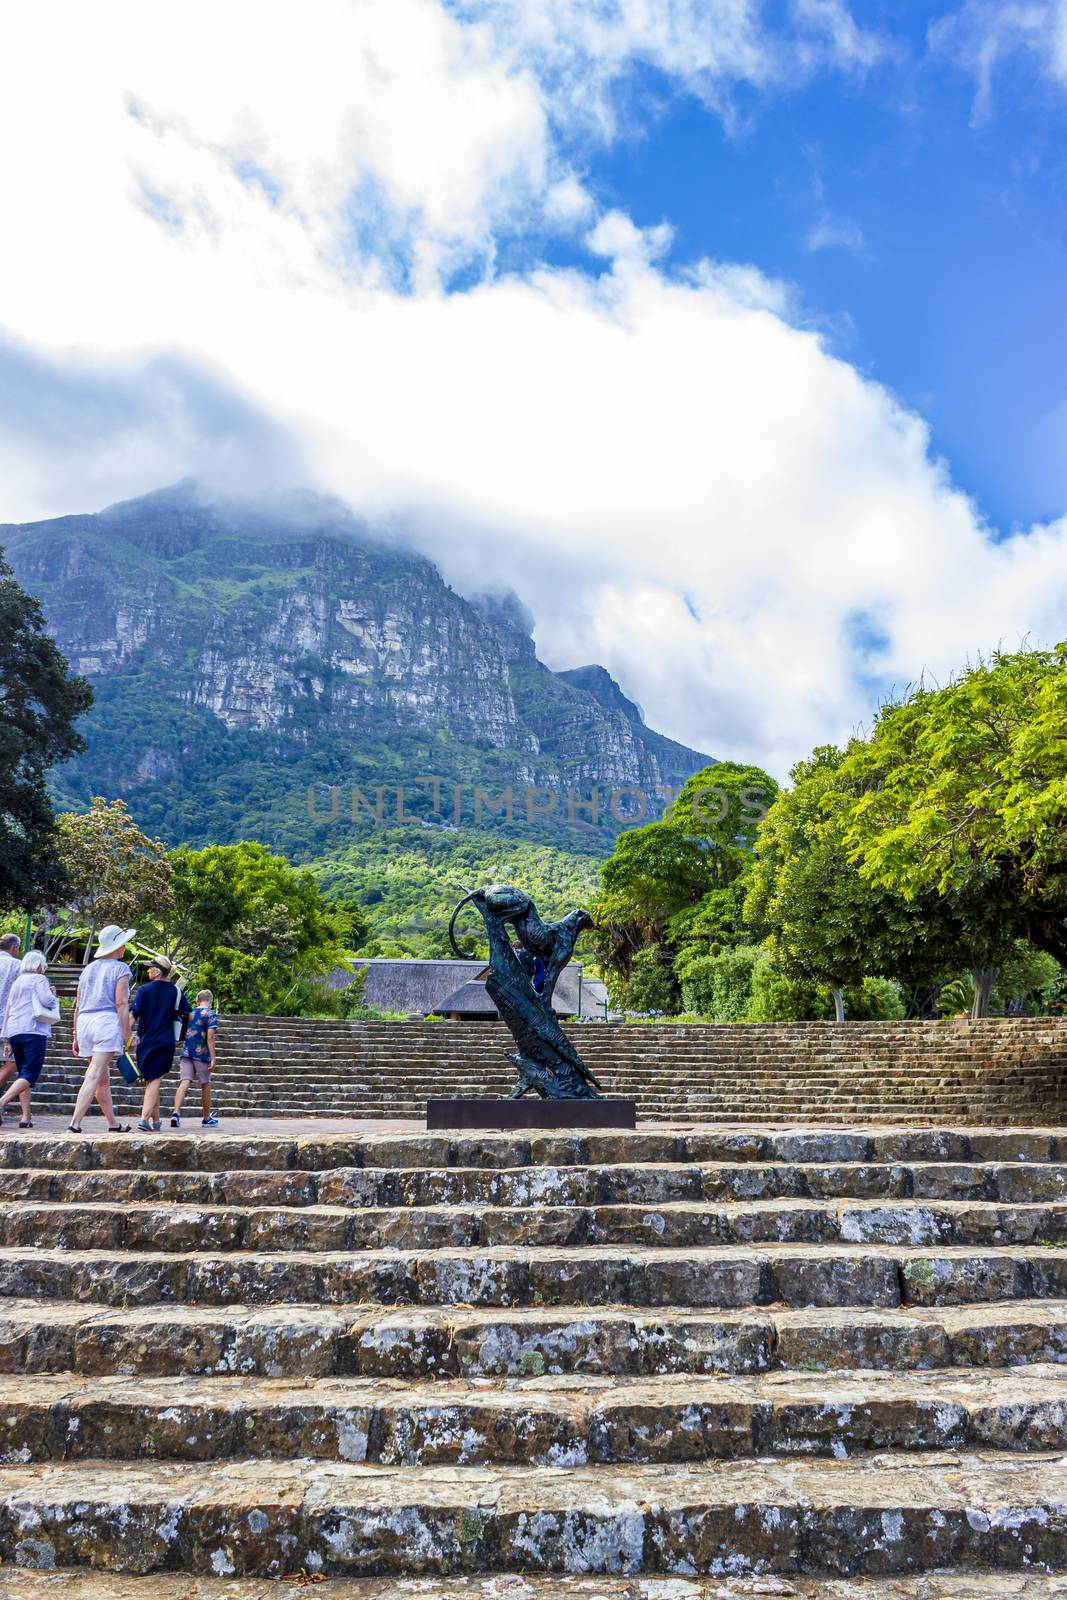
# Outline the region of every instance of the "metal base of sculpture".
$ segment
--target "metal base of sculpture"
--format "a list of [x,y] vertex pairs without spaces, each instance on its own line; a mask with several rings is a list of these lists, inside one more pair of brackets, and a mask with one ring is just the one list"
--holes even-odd
[[[588,911],[576,910],[556,923],[543,922],[530,895],[510,885],[496,885],[469,893],[453,912],[448,935],[455,955],[462,956],[455,942],[455,921],[464,904],[472,903],[482,917],[489,940],[489,968],[485,987],[517,1045],[516,1052],[505,1052],[516,1067],[519,1079],[511,1098],[531,1093],[550,1100],[599,1098],[600,1086],[556,1021],[551,1002],[558,977],[569,961],[580,932],[594,925]],[[543,970],[543,982],[533,986],[539,963]],[[516,949],[510,929],[519,943]]]

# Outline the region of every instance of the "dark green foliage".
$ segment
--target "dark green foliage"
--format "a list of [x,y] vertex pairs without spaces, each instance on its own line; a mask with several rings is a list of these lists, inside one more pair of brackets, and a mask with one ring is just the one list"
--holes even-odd
[[211,989],[224,1010],[295,1015],[307,1009],[310,985],[346,959],[345,933],[351,926],[351,910],[336,911],[324,901],[310,872],[297,871],[256,843],[245,842],[194,851],[185,846],[171,853],[175,905],[173,942],[196,967],[198,982]]
[[[917,860],[895,888],[887,880],[889,859],[900,864],[914,844],[902,803],[882,797],[876,758],[858,740],[844,752],[825,746],[794,768],[791,788],[781,794],[756,770],[725,762],[690,778],[666,820],[624,836],[603,868],[596,945],[616,998],[629,1009],[668,1009],[673,984],[676,1008],[720,1022],[814,1020],[842,1015],[856,1020],[935,1015],[967,1005],[975,1013],[1055,1007],[1062,968],[1020,941],[1028,937],[1048,948],[1047,923],[1035,934],[1034,901],[1005,845],[1001,854],[972,847],[950,873],[923,873]],[[1031,662],[1023,674],[1028,694],[1021,694],[1011,674],[1009,755],[1001,762],[1014,773],[1022,747],[1034,749],[1034,763],[1003,791],[1005,807],[1019,797],[1043,828],[1041,893],[1049,906],[1056,894],[1054,837],[1056,751],[1049,743],[1049,706],[1060,703],[1059,656],[1041,660],[1036,670],[1053,681],[1035,689]],[[895,818],[895,831],[875,836],[878,871],[868,871],[857,842],[874,817]],[[917,795],[923,776],[909,764],[909,741],[897,738],[883,759],[898,761]],[[1010,719],[1021,719],[1031,699],[1045,734],[1030,740]],[[969,824],[968,803],[980,808],[982,796],[955,797],[964,832]],[[956,722],[938,701],[938,714],[956,738]],[[989,738],[984,724],[974,740],[980,749]],[[940,793],[949,794],[951,774],[944,774]],[[761,821],[757,799],[772,803]],[[988,700],[994,690],[983,676],[981,690]],[[956,978],[961,971],[973,973],[973,984]],[[983,838],[996,831],[986,817]],[[917,739],[916,710],[908,727]],[[927,815],[923,840],[935,826]]]
[[[599,857],[520,841],[486,830],[446,830],[415,827],[389,828],[364,825],[357,840],[333,855],[312,861],[309,867],[328,902],[356,903],[366,918],[370,933],[358,948],[360,955],[449,957],[447,930],[452,909],[467,889],[502,881],[522,884],[546,917],[555,917],[594,901]],[[460,923],[459,933],[477,953],[485,954],[485,942],[478,917]]]
[[665,820],[622,834],[601,872],[601,893],[596,912],[595,948],[615,993],[629,1006],[631,972],[640,953],[653,948],[658,965],[671,968],[675,1006],[681,1002],[680,983],[690,958],[717,952],[743,938],[740,914],[744,880],[760,820],[778,788],[773,779],[756,767],[724,761],[705,768],[687,781]]
[[40,605],[17,584],[7,563],[0,558],[0,905],[28,908],[54,903],[63,892],[65,877],[58,855],[54,816],[47,786],[48,769],[85,747],[73,724],[92,702],[88,683],[71,675],[67,662],[45,630]]
[[792,769],[792,787],[777,798],[759,832],[755,860],[747,876],[743,917],[756,936],[766,938],[778,968],[791,978],[819,986],[858,989],[869,974],[882,973],[911,987],[930,984],[967,958],[962,907],[931,892],[913,902],[863,878],[844,845],[838,801],[844,752],[823,746]]
[[1018,934],[1059,961],[1067,961],[1067,643],[1051,651],[998,652],[938,689],[920,688],[900,704],[884,707],[869,740],[853,741],[842,769],[841,813],[845,845],[864,878],[910,898],[931,890],[942,896],[957,895],[968,916],[977,920],[978,944],[987,948],[977,965],[997,964],[997,934]]
[[716,953],[694,954],[679,965],[682,999],[685,1010],[705,1016],[711,1020],[724,1023],[749,1021],[752,1008],[753,976],[761,954],[757,946],[736,946]]
[[619,1004],[627,1011],[639,1013],[657,1013],[675,1016],[682,1008],[682,993],[668,954],[660,945],[650,945],[636,952],[631,962],[627,981],[616,991]]

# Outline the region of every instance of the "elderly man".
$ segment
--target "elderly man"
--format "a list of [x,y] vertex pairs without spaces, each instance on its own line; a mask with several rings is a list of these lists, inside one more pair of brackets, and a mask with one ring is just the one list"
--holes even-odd
[[3,1055],[0,1061],[0,1085],[13,1075],[15,1066],[5,1028],[5,1021],[9,992],[20,969],[20,940],[17,934],[9,933],[0,937],[0,1046]]

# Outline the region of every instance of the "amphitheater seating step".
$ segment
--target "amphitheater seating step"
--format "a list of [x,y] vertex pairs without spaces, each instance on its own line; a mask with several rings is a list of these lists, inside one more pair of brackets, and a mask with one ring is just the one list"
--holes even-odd
[[309,1123],[306,1132],[106,1136],[6,1131],[0,1137],[0,1600],[97,1600],[262,1600],[309,1588],[331,1600],[694,1600],[773,1593],[817,1600],[1008,1600],[1067,1594],[1067,1370],[1067,1133],[1045,1127],[660,1125],[627,1132],[472,1134]]
[[[726,1121],[885,1118],[902,1121],[1027,1123],[1067,1119],[1067,1018],[1002,1018],[976,1022],[686,1026],[572,1025],[572,1037],[608,1092],[637,1100],[639,1119],[669,1121],[694,1116]],[[422,1117],[429,1096],[500,1096],[509,1093],[515,1076],[504,1054],[512,1041],[499,1024],[437,1022],[380,1023],[236,1016],[223,1019],[217,1097],[222,1116],[267,1115],[298,1117],[337,1115]],[[58,1025],[34,1102],[41,1111],[70,1112],[82,1070],[71,1057],[69,1018]],[[135,1109],[139,1097],[116,1082],[119,1102],[127,1112]]]

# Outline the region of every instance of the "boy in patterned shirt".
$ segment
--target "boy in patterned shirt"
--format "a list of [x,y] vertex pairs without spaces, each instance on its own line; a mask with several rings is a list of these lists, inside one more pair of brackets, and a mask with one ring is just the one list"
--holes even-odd
[[196,996],[196,1005],[189,1019],[188,1027],[180,1063],[180,1081],[176,1092],[173,1113],[170,1120],[171,1126],[177,1128],[181,1126],[181,1108],[194,1075],[200,1084],[203,1110],[202,1127],[216,1127],[219,1119],[212,1113],[212,1098],[211,1077],[216,1064],[216,1038],[218,1026],[218,1016],[213,1006],[213,996],[211,990],[202,990]]

